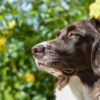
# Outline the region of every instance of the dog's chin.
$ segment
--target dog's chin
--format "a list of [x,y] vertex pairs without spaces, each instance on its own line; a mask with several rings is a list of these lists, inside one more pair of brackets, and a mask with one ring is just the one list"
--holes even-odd
[[62,73],[59,69],[50,67],[49,65],[43,62],[41,62],[36,59],[35,60],[36,64],[39,70],[46,72],[56,77],[58,77],[62,75]]
[[71,69],[66,69],[60,66],[51,65],[46,63],[47,62],[42,62],[36,59],[35,60],[36,64],[38,68],[42,71],[46,72],[53,75],[53,76],[58,77],[63,75],[64,76],[70,76],[68,77],[75,75],[76,73],[76,71]]

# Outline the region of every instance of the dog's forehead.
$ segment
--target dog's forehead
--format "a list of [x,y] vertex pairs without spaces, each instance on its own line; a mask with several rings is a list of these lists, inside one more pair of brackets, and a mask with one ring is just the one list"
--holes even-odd
[[62,33],[63,35],[69,33],[71,31],[73,31],[76,27],[77,26],[73,24],[68,26],[67,26],[59,31],[59,33]]
[[57,38],[61,37],[67,33],[67,27],[64,28],[60,30],[60,31],[56,33],[57,37]]
[[77,27],[75,28],[84,28],[92,26],[91,25],[90,21],[88,20],[80,20],[82,21],[78,21],[73,24]]
[[69,25],[61,30],[62,33],[67,32],[73,31],[74,30],[78,28],[82,28],[91,26],[91,23],[87,20],[80,20],[82,21],[77,21]]
[[60,33],[59,37],[62,37],[70,33],[71,32],[77,32],[80,31],[78,32],[82,34],[79,35],[85,35],[86,33],[91,31],[92,29],[93,31],[93,27],[90,21],[88,20],[80,20],[82,21],[77,21],[67,26],[58,32],[59,33]]

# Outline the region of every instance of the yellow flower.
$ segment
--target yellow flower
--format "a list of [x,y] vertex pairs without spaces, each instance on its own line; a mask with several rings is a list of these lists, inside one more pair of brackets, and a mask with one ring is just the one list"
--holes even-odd
[[92,3],[90,6],[90,15],[91,17],[95,17],[96,19],[100,19],[100,0],[96,0],[96,2]]
[[8,21],[8,25],[10,29],[14,28],[16,25],[16,23],[13,19],[12,21]]
[[4,50],[4,47],[6,43],[6,38],[2,37],[0,37],[0,52]]
[[6,41],[7,40],[3,37],[1,37],[0,40],[0,47],[5,45]]
[[35,75],[31,73],[26,73],[25,78],[27,82],[35,83],[33,82],[35,82]]

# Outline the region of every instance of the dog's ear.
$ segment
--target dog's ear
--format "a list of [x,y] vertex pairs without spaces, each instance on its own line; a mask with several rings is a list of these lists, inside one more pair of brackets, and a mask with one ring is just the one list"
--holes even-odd
[[92,47],[91,58],[92,67],[95,73],[96,74],[100,76],[100,20],[98,20],[94,18],[90,19],[91,24],[92,24],[96,31],[97,35],[95,39]]
[[91,55],[92,55],[91,58],[92,67],[95,73],[96,74],[100,76],[100,38],[96,38],[98,39],[95,39],[95,41],[93,45]]
[[100,20],[93,18],[91,18],[90,21],[93,26],[97,31],[98,32],[100,33]]

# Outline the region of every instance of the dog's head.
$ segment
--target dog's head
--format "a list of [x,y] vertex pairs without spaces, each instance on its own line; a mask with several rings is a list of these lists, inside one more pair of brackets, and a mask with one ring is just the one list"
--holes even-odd
[[[90,65],[93,65],[95,71],[95,66],[100,69],[99,64],[100,66],[100,38],[99,40],[100,31],[99,26],[100,28],[100,22],[93,18],[94,19],[88,20],[79,21],[65,28],[58,32],[56,38],[52,40],[38,44],[32,48],[32,52],[35,59],[37,65],[40,69],[50,73],[53,74],[58,77],[59,76],[63,74],[64,75],[71,76],[76,74],[81,71],[84,71],[88,69],[90,69],[93,67]],[[98,51],[99,56],[95,53]],[[100,71],[99,69],[99,73],[100,75]],[[90,63],[92,63],[93,60],[93,64]],[[91,60],[92,57],[92,61]]]

